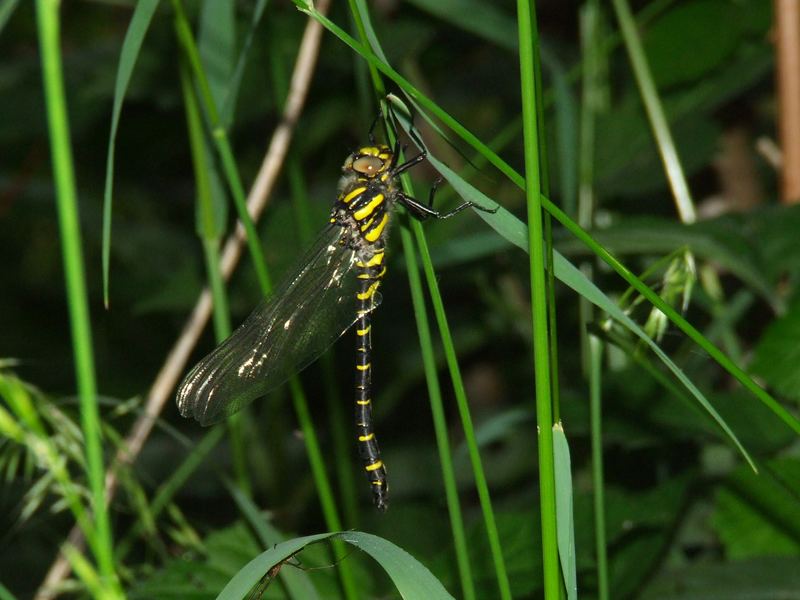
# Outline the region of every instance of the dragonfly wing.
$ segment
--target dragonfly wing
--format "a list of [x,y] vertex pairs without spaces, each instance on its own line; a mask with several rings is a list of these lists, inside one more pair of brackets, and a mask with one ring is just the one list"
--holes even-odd
[[181,384],[177,396],[178,408],[183,416],[192,417],[204,425],[215,423],[234,413],[253,400],[267,393],[313,362],[354,323],[357,317],[356,298],[358,279],[350,272],[358,259],[355,251],[341,243],[343,231],[339,226],[332,225],[325,229],[291,275],[282,281],[271,297],[261,302],[246,320],[232,335],[194,367]]

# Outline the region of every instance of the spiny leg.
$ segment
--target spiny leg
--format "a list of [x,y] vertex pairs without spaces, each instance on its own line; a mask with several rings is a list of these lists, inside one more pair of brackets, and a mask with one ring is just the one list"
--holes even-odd
[[487,208],[470,201],[466,201],[447,212],[441,212],[433,208],[435,195],[442,178],[437,178],[431,187],[427,205],[422,203],[414,198],[401,192],[398,193],[396,201],[404,206],[415,219],[424,220],[431,217],[437,219],[446,219],[455,215],[468,208],[474,208],[483,212],[492,213],[496,213],[499,207]]
[[372,351],[371,338],[371,311],[373,307],[373,299],[385,271],[383,264],[384,251],[382,249],[369,260],[358,263],[359,272],[358,276],[360,284],[357,299],[358,318],[356,322],[357,347],[356,358],[356,384],[355,388],[356,406],[356,425],[359,454],[362,460],[367,478],[371,484],[374,504],[379,510],[384,511],[388,508],[388,486],[385,466],[380,457],[380,451],[373,428],[372,417],[371,355]]

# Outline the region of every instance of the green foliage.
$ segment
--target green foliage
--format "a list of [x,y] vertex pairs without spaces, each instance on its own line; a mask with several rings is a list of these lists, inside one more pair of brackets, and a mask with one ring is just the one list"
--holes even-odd
[[766,330],[756,346],[752,367],[753,372],[763,377],[767,384],[773,387],[781,394],[796,400],[800,397],[800,373],[797,367],[800,356],[800,303],[794,303],[784,315],[772,322]]
[[[415,0],[392,7],[356,0],[323,15],[307,3],[184,0],[62,5],[59,44],[47,28],[38,33],[36,3],[0,1],[0,229],[0,531],[0,597],[32,597],[74,522],[88,535],[88,550],[63,547],[74,573],[64,585],[70,597],[115,596],[111,573],[129,598],[235,598],[261,587],[265,598],[538,598],[563,585],[564,598],[773,598],[800,587],[800,468],[797,457],[800,319],[800,210],[777,202],[777,175],[753,150],[755,138],[773,135],[776,118],[770,3],[719,0],[657,1],[642,6],[625,38],[609,6],[590,0],[580,12],[596,15],[597,40],[577,38],[578,6],[547,9],[519,25],[514,2]],[[344,156],[363,142],[381,99],[392,105],[407,129],[406,106],[429,153],[428,166],[409,170],[415,196],[423,201],[436,175],[443,176],[436,207],[451,208],[462,198],[495,210],[413,225],[397,214],[381,308],[374,315],[376,426],[389,472],[392,507],[385,516],[372,512],[351,443],[352,360],[349,336],[284,389],[257,403],[230,429],[203,430],[178,418],[170,397],[132,466],[122,468],[106,524],[96,506],[105,466],[118,454],[144,406],[161,392],[150,389],[206,281],[213,287],[217,338],[242,319],[270,286],[270,275],[290,273],[313,231],[325,226]],[[281,119],[302,34],[310,18],[323,23],[322,52],[288,154],[260,224],[248,225],[248,256],[229,283],[223,282],[219,256]],[[700,215],[727,212],[686,225],[678,222],[664,164],[664,132],[653,134],[653,105],[663,111],[677,166]],[[735,135],[744,136],[744,186],[721,167]],[[533,350],[543,342],[559,368],[534,375]],[[543,205],[543,232],[531,242],[526,203]],[[601,352],[593,355],[594,412],[589,411],[587,331]],[[558,331],[531,298],[531,290],[556,302]],[[533,248],[558,281],[553,290],[526,253]],[[525,128],[521,125],[520,62],[525,67]],[[643,101],[642,74],[656,85],[657,96]],[[214,346],[207,333],[188,361]],[[555,436],[554,448],[539,448],[543,429]],[[44,90],[40,43],[50,66]],[[556,511],[539,499],[553,490]],[[56,88],[61,63],[66,99]],[[556,531],[560,561],[547,537]],[[644,61],[634,73],[627,56]]]

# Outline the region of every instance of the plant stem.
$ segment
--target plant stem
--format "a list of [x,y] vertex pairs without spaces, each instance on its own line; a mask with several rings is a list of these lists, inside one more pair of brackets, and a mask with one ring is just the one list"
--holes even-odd
[[595,525],[595,548],[597,567],[598,589],[598,600],[609,600],[609,582],[606,537],[604,491],[603,447],[602,436],[602,358],[603,342],[595,336],[589,335],[589,349],[590,413],[592,457],[593,502]]
[[544,577],[544,596],[546,600],[558,598],[560,593],[559,560],[558,556],[552,423],[551,375],[544,245],[542,218],[540,165],[537,114],[537,98],[535,82],[535,48],[537,40],[534,22],[534,9],[530,0],[518,0],[518,14],[521,88],[525,158],[525,173],[528,223],[534,364],[538,437],[540,500]]
[[410,231],[404,226],[401,230],[401,236],[420,343],[420,347],[426,378],[444,486],[463,598],[467,600],[472,600],[476,597],[469,559],[462,515],[459,500],[447,427],[430,330],[414,246]]
[[41,53],[45,97],[65,275],[65,280],[78,391],[80,399],[81,424],[86,448],[86,465],[94,522],[94,539],[92,545],[103,581],[102,586],[106,597],[122,597],[114,566],[112,534],[104,493],[104,471],[100,417],[98,412],[95,372],[89,311],[81,244],[81,236],[76,189],[60,51],[59,1],[55,0],[37,0],[37,22]]

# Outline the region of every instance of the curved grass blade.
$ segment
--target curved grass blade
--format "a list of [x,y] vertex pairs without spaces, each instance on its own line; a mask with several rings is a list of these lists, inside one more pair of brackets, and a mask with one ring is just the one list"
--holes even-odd
[[108,309],[109,301],[109,280],[112,208],[115,144],[122,104],[143,40],[160,0],[140,0],[136,4],[132,18],[123,43],[115,86],[107,158],[103,213],[102,248],[102,271],[104,304]]
[[228,583],[218,596],[216,600],[242,600],[267,572],[299,552],[308,545],[332,539],[340,539],[364,551],[377,561],[390,577],[401,597],[406,599],[449,600],[453,598],[427,568],[404,550],[382,538],[362,532],[352,531],[348,532],[319,534],[297,538],[281,543],[259,555],[242,568]]
[[[685,374],[642,329],[612,300],[561,254],[554,250],[555,276],[593,304],[605,311],[648,345],[651,349],[716,422],[754,470],[757,470],[753,461],[734,433],[702,393]],[[527,231],[525,224],[500,206],[496,213],[476,211],[478,215],[510,242],[528,252]],[[493,205],[491,200],[430,154],[428,158],[434,167],[457,191],[465,199],[487,207]]]

